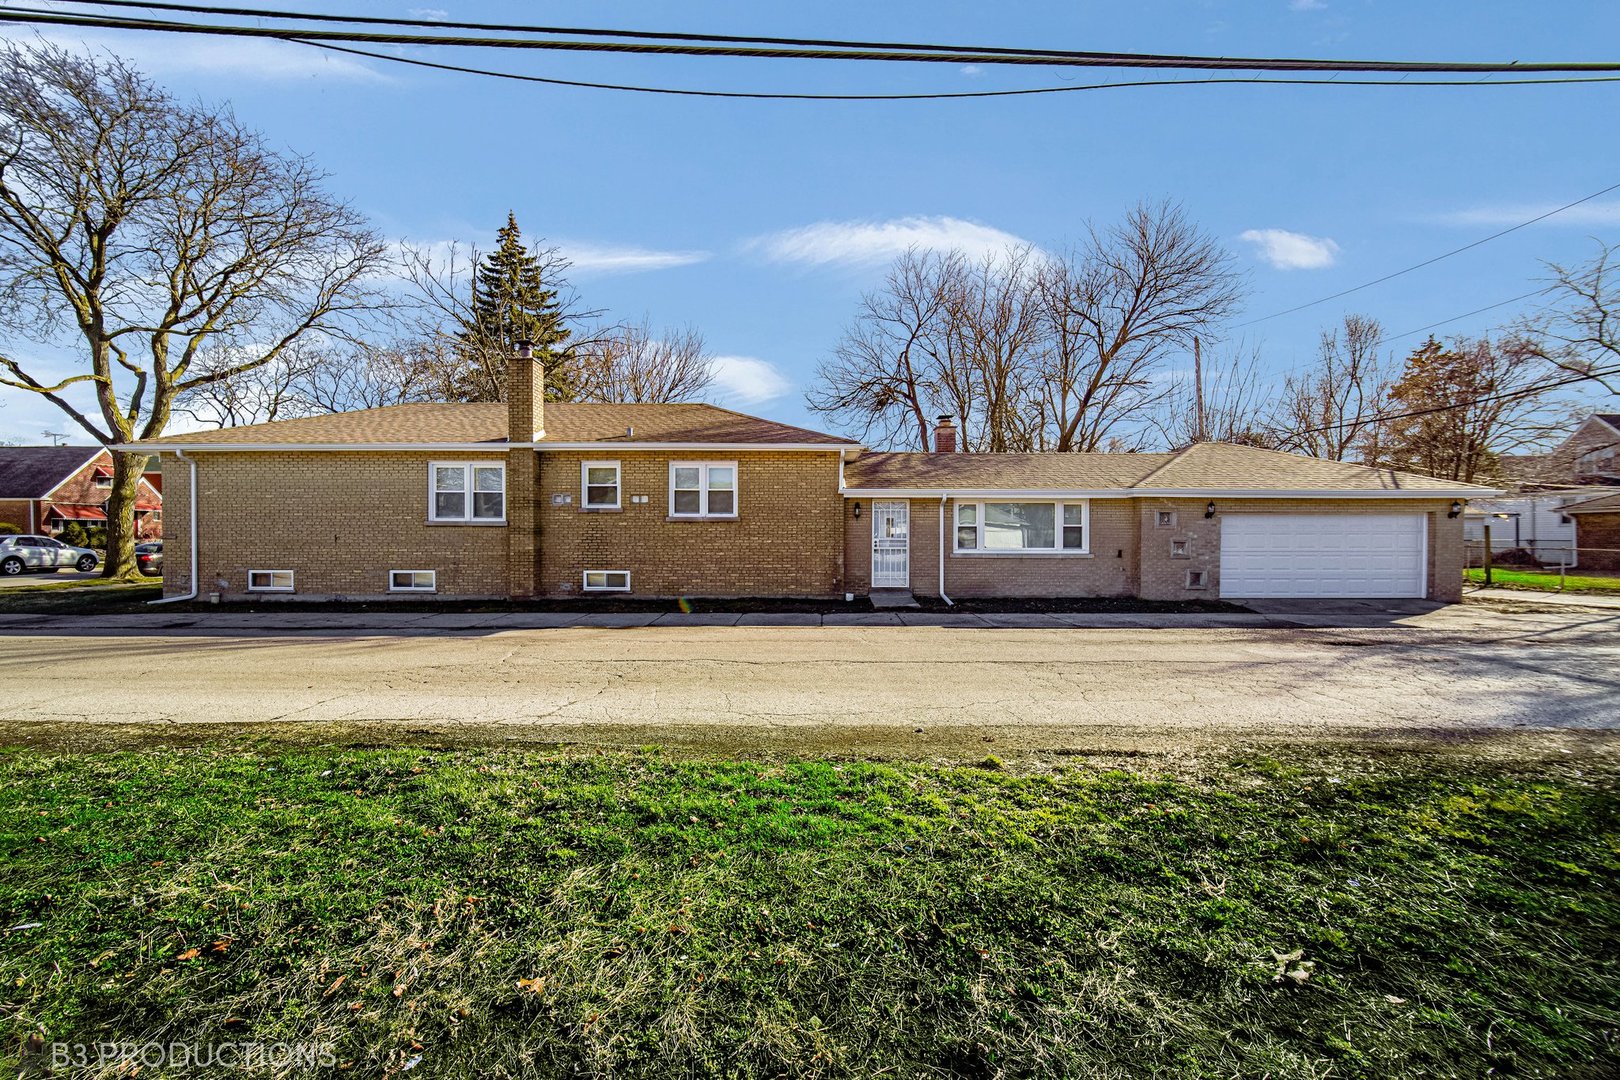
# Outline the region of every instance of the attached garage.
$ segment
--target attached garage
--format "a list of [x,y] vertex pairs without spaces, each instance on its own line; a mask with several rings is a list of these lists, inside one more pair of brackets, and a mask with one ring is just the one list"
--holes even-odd
[[1220,531],[1220,595],[1235,598],[1423,598],[1426,594],[1427,531],[1425,514],[1335,514],[1223,514]]

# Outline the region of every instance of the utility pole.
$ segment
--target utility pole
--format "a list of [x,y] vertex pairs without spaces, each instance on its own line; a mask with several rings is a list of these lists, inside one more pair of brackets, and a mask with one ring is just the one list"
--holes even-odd
[[1200,442],[1208,441],[1207,424],[1203,386],[1201,356],[1201,340],[1195,335],[1194,340],[1194,370],[1196,425],[1195,441]]

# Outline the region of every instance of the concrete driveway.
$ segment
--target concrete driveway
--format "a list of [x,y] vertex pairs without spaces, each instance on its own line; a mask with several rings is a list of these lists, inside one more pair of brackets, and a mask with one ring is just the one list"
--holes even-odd
[[1605,732],[1620,729],[1620,612],[1515,613],[1451,608],[1358,626],[1322,628],[1266,624],[1173,628],[994,625],[705,626],[693,622],[642,626],[330,628],[320,633],[262,632],[198,620],[118,626],[81,619],[74,634],[0,624],[0,739],[56,742],[160,732],[170,739],[262,730],[279,737],[395,741],[419,737],[678,745],[716,752],[763,750],[921,755],[1185,748],[1269,739],[1473,737],[1525,731]]

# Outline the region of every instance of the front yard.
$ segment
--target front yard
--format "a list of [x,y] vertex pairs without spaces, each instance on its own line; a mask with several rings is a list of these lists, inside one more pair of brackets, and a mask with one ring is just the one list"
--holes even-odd
[[1562,757],[1505,764],[1457,754],[1296,751],[1122,771],[1074,759],[1015,772],[993,759],[965,768],[847,762],[679,761],[657,753],[214,748],[93,754],[0,753],[0,962],[0,1021],[9,1055],[30,1040],[310,1040],[330,1044],[350,1075],[843,1076],[1613,1076],[1620,1067],[1620,816],[1612,772],[1599,761]]

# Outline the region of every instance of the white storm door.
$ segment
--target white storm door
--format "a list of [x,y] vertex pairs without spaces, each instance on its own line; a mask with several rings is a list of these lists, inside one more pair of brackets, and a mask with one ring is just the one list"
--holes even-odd
[[872,588],[909,588],[909,504],[904,501],[872,503],[873,550],[872,555]]
[[1426,518],[1420,514],[1231,514],[1221,518],[1220,595],[1238,598],[1422,598],[1426,591]]

